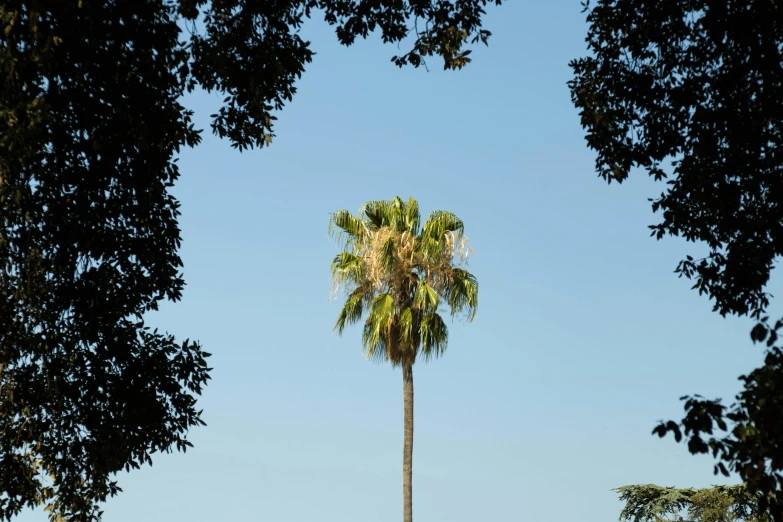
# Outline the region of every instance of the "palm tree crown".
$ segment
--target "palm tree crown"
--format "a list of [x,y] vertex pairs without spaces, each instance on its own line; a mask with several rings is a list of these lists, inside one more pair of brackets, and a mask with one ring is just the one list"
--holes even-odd
[[341,335],[347,324],[357,323],[367,311],[362,340],[364,352],[371,359],[389,361],[393,366],[413,364],[420,355],[425,360],[442,355],[447,346],[448,329],[439,311],[448,307],[452,316],[461,315],[471,322],[477,310],[478,283],[475,277],[461,266],[465,264],[469,248],[462,221],[451,212],[441,211],[432,212],[426,222],[421,226],[418,203],[412,197],[406,202],[397,197],[389,201],[369,201],[362,206],[357,217],[343,209],[331,215],[330,232],[342,239],[343,251],[333,259],[331,270],[336,290],[345,290],[347,297],[334,328]]

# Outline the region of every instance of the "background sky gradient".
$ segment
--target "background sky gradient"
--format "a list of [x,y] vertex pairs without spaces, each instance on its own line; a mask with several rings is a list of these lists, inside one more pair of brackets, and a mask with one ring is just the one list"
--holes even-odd
[[[187,285],[182,302],[165,306],[148,321],[182,338],[199,339],[212,355],[213,378],[200,402],[208,426],[192,431],[192,451],[155,457],[153,466],[118,477],[124,493],[106,503],[105,522],[215,521],[312,522],[397,522],[402,510],[402,381],[400,372],[362,358],[359,326],[339,338],[331,333],[340,305],[330,301],[329,263],[339,248],[327,236],[328,213],[345,208],[355,212],[365,200],[415,197],[425,215],[434,209],[450,209],[463,219],[475,253],[469,267],[480,281],[479,313],[472,325],[450,324],[450,344],[444,359],[415,366],[414,518],[419,522],[537,521],[542,522],[607,522],[617,519],[621,506],[611,488],[634,483],[700,487],[729,482],[713,476],[711,459],[691,457],[684,446],[650,435],[657,420],[681,417],[680,395],[695,393],[729,399],[739,390],[738,376],[762,363],[762,349],[749,342],[750,320],[723,319],[673,270],[680,258],[705,252],[701,245],[650,238],[647,226],[656,222],[648,201],[664,189],[639,173],[621,186],[598,179],[565,83],[572,77],[567,62],[584,54],[587,27],[578,1],[513,1],[489,10],[485,26],[493,32],[489,47],[473,51],[474,63],[459,72],[444,72],[438,60],[430,60],[430,70],[397,69],[389,60],[398,50],[372,39],[344,49],[321,20],[312,20],[303,31],[318,54],[298,85],[299,93],[280,115],[273,147],[241,154],[209,134],[208,119],[222,97],[197,93],[187,99],[204,131],[204,144],[181,155],[182,177],[175,190],[182,203],[183,256]],[[19,522],[43,522],[47,517],[42,511],[24,513]]]

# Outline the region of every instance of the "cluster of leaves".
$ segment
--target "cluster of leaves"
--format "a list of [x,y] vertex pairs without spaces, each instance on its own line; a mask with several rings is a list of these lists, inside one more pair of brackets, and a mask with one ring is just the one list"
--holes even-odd
[[389,201],[369,201],[359,211],[360,219],[345,210],[333,213],[330,223],[330,231],[342,237],[345,250],[333,259],[331,270],[335,284],[346,292],[347,298],[334,328],[340,335],[347,324],[357,323],[367,311],[363,335],[363,345],[368,358],[387,361],[394,365],[412,366],[418,355],[426,359],[440,356],[447,347],[448,329],[439,312],[443,299],[453,315],[464,313],[469,321],[475,316],[478,303],[478,282],[472,274],[459,266],[469,248],[463,234],[463,222],[450,212],[434,211],[421,226],[418,203],[412,198],[405,202],[397,197]]
[[764,289],[775,259],[783,250],[783,156],[777,153],[781,143],[783,80],[783,13],[777,0],[639,0],[635,1],[599,0],[589,10],[587,44],[592,56],[571,62],[576,77],[569,83],[573,101],[580,113],[589,146],[597,151],[596,169],[605,180],[622,182],[633,167],[642,168],[657,180],[668,178],[666,191],[653,202],[653,210],[661,213],[663,221],[651,227],[654,236],[674,235],[706,243],[711,251],[704,259],[685,258],[676,269],[679,274],[696,280],[694,288],[709,295],[719,313],[760,316],[769,301]]
[[708,400],[699,396],[684,397],[686,414],[681,423],[669,422],[659,424],[653,431],[661,436],[671,432],[678,442],[686,437],[689,449],[693,454],[710,453],[719,461],[715,464],[715,472],[728,476],[731,471],[736,472],[752,491],[760,493],[761,510],[769,509],[775,520],[780,520],[783,504],[780,493],[783,488],[783,422],[781,418],[783,410],[783,350],[775,346],[783,321],[779,321],[772,327],[765,319],[751,331],[755,342],[766,342],[768,349],[764,365],[739,379],[743,382],[743,389],[736,397],[736,402],[728,408],[718,400]]
[[758,510],[758,498],[743,485],[722,486],[700,489],[664,487],[650,484],[619,487],[613,491],[620,493],[620,500],[626,502],[620,516],[620,521],[631,522],[765,522],[769,519]]
[[465,44],[487,43],[491,33],[481,27],[482,18],[485,13],[484,9],[490,2],[500,6],[502,0],[480,0],[455,2],[443,0],[376,1],[335,0],[314,2],[325,11],[325,18],[328,23],[337,25],[337,35],[340,42],[350,46],[358,36],[365,37],[379,27],[384,42],[399,43],[409,36],[416,38],[411,49],[405,54],[392,57],[392,62],[401,67],[408,64],[418,67],[423,64],[426,57],[439,56],[443,59],[444,69],[459,69],[470,63],[471,49],[464,49]]
[[[181,0],[180,12],[191,24],[192,75],[189,86],[199,85],[209,91],[216,90],[227,95],[222,108],[213,117],[212,130],[220,136],[228,136],[235,147],[245,149],[270,143],[273,135],[274,110],[278,110],[296,94],[295,83],[315,54],[298,33],[304,21],[317,10],[322,11],[327,22],[336,27],[336,34],[341,44],[350,45],[379,28],[383,42],[399,44],[408,38],[413,40],[411,49],[403,55],[393,57],[392,62],[401,67],[408,64],[419,67],[426,57],[440,56],[445,69],[460,69],[469,63],[471,50],[465,47],[470,43],[487,43],[491,33],[481,26],[487,3],[501,4],[501,0],[463,0],[456,2],[441,0],[268,0],[261,2],[242,0]],[[204,31],[200,33],[195,22],[200,16]]]
[[190,114],[177,102],[184,90],[180,75],[188,57],[178,44],[178,31],[170,9],[153,0],[133,2],[3,2],[0,11],[0,205],[0,519],[9,519],[26,506],[45,504],[53,520],[91,520],[101,515],[96,503],[119,491],[111,477],[118,471],[150,462],[152,452],[187,448],[186,431],[202,422],[194,399],[208,379],[207,353],[196,344],[145,328],[142,317],[163,299],[179,300],[184,283],[180,274],[178,204],[168,191],[179,175],[173,156],[183,146],[196,144],[200,138],[190,121]]
[[179,204],[169,191],[180,175],[175,159],[181,148],[198,145],[201,133],[191,124],[192,113],[180,104],[183,94],[198,87],[226,95],[223,107],[213,116],[212,130],[240,149],[267,144],[272,136],[273,113],[295,94],[294,83],[313,54],[297,32],[313,9],[321,9],[345,44],[380,27],[384,41],[399,42],[413,32],[415,49],[395,62],[418,65],[422,56],[442,55],[446,68],[458,68],[467,63],[466,38],[486,43],[489,33],[480,27],[487,0],[356,0],[132,0],[8,0],[0,3],[0,519],[10,519],[25,507],[45,504],[53,520],[92,521],[100,518],[99,503],[120,490],[112,479],[116,472],[149,463],[153,452],[187,448],[187,429],[202,423],[195,399],[208,379],[207,355],[196,342],[177,342],[172,336],[147,329],[142,318],[164,299],[178,301],[184,288],[180,257]]
[[[783,140],[783,11],[777,0],[638,0],[633,2],[598,0],[592,5],[584,4],[589,25],[587,43],[591,56],[571,62],[576,77],[569,83],[573,101],[580,113],[589,146],[597,151],[596,170],[605,180],[622,182],[633,168],[645,169],[655,180],[666,180],[667,189],[651,205],[663,220],[650,228],[657,239],[671,235],[705,243],[711,251],[704,259],[684,258],[675,272],[694,281],[699,294],[707,294],[720,314],[747,315],[759,320],[750,337],[757,342],[766,341],[768,350],[764,366],[741,378],[745,387],[731,407],[698,396],[684,397],[686,414],[682,422],[662,423],[653,431],[661,436],[671,432],[679,442],[685,433],[691,453],[711,452],[718,460],[715,473],[738,472],[778,522],[783,521],[783,502],[775,499],[782,488],[783,370],[780,348],[775,347],[780,322],[772,327],[764,315],[770,300],[766,288],[775,259],[783,253],[783,156],[778,152]],[[713,436],[713,429],[725,432],[721,437]]]

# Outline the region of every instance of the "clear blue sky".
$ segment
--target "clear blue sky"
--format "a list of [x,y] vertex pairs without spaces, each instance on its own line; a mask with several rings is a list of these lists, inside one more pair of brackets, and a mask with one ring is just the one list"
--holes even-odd
[[[240,154],[209,134],[208,119],[221,97],[198,94],[188,98],[206,132],[203,145],[182,155],[182,177],[175,191],[182,203],[183,255],[187,285],[182,302],[166,306],[149,321],[183,338],[198,338],[213,355],[213,379],[200,402],[208,426],[192,431],[193,449],[185,454],[158,455],[153,466],[119,477],[124,493],[106,504],[106,522],[218,521],[311,522],[395,522],[401,519],[402,385],[400,372],[362,358],[358,327],[339,338],[330,331],[340,305],[330,301],[329,263],[338,248],[327,236],[328,213],[345,208],[355,212],[364,200],[415,196],[424,212],[447,208],[462,217],[476,253],[469,266],[480,280],[480,310],[472,325],[453,324],[445,358],[415,368],[414,514],[417,522],[535,521],[548,522],[605,522],[617,519],[621,506],[611,488],[636,483],[699,487],[724,482],[712,475],[711,459],[691,457],[683,446],[650,435],[657,420],[681,415],[679,396],[693,392],[730,399],[739,388],[737,377],[762,362],[762,350],[749,342],[749,320],[724,319],[672,272],[681,256],[701,253],[699,245],[650,238],[646,226],[656,221],[646,200],[664,189],[638,175],[622,186],[606,184],[596,176],[567,87],[569,60],[584,54],[586,26],[578,1],[535,2],[518,0],[490,10],[485,25],[494,33],[489,47],[474,51],[475,62],[461,72],[444,72],[438,60],[430,60],[431,71],[395,68],[388,60],[398,50],[373,39],[345,49],[318,19],[304,29],[318,54],[298,85],[299,93],[280,115],[273,147]],[[21,516],[23,522],[45,521],[42,511]]]

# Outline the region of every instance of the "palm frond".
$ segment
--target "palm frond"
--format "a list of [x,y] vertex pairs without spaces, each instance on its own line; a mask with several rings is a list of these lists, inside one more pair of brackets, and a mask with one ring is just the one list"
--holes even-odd
[[347,281],[356,284],[360,284],[365,278],[365,263],[362,258],[349,252],[342,252],[334,258],[330,268],[333,279],[335,283],[340,284]]
[[462,221],[450,212],[440,211],[434,211],[422,227],[421,233],[418,239],[417,251],[426,264],[438,264],[445,258],[451,258],[458,243],[462,239],[464,227]]
[[416,338],[417,331],[416,324],[416,317],[421,314],[416,313],[409,307],[405,307],[401,312],[398,319],[398,323],[400,335],[400,341],[407,345],[417,345]]
[[393,296],[387,293],[383,293],[374,297],[371,303],[367,320],[365,324],[362,341],[368,358],[373,358],[376,351],[380,348],[385,349],[386,342],[388,341],[395,318],[395,304]]
[[359,211],[360,215],[365,216],[374,228],[388,227],[396,232],[401,233],[407,230],[411,230],[408,223],[418,225],[418,204],[410,197],[409,202],[413,202],[415,208],[409,209],[408,205],[400,197],[395,197],[391,200],[386,201],[378,200],[369,201],[363,204]]
[[416,247],[416,251],[419,255],[419,259],[426,265],[437,263],[442,257],[443,252],[447,245],[443,242],[422,234],[417,238]]
[[366,283],[353,290],[349,295],[341,310],[333,330],[342,335],[344,329],[347,324],[353,324],[359,322],[365,308],[370,302],[372,295],[372,284]]
[[419,280],[417,283],[413,299],[413,306],[425,314],[429,314],[433,313],[437,310],[439,302],[439,297],[437,292],[423,280]]
[[389,226],[396,232],[401,233],[406,230],[407,212],[406,205],[399,196],[395,196],[392,200],[388,202],[389,214],[390,219]]
[[329,230],[329,236],[343,240],[342,246],[345,250],[351,245],[360,241],[368,232],[365,224],[359,219],[346,210],[340,210],[330,215]]
[[405,205],[405,230],[411,233],[415,236],[419,234],[420,222],[420,215],[418,203],[415,199],[410,197]]
[[373,331],[374,327],[371,323],[368,318],[364,325],[362,337],[363,339],[363,351],[368,360],[375,362],[382,362],[388,359],[389,351],[388,352],[387,341],[382,337],[378,338],[377,342],[373,346],[364,341],[373,336]]
[[437,241],[442,241],[446,232],[454,232],[457,238],[461,238],[464,230],[464,223],[454,214],[447,211],[434,211],[429,216],[422,229],[422,236],[434,239]]
[[459,313],[466,313],[466,317],[471,322],[474,318],[477,310],[478,300],[478,281],[471,273],[466,270],[459,268],[454,268],[451,272],[448,282],[445,289],[445,294],[453,316]]
[[392,272],[394,265],[395,250],[396,238],[393,236],[389,236],[383,243],[379,251],[380,257],[380,263],[386,273],[388,274]]
[[359,215],[365,217],[375,229],[380,228],[384,226],[388,226],[388,217],[387,202],[380,200],[372,200],[364,203],[359,210]]
[[440,315],[436,313],[432,313],[423,317],[420,323],[419,331],[421,342],[421,347],[420,352],[425,361],[441,356],[446,351],[448,340],[448,328]]

